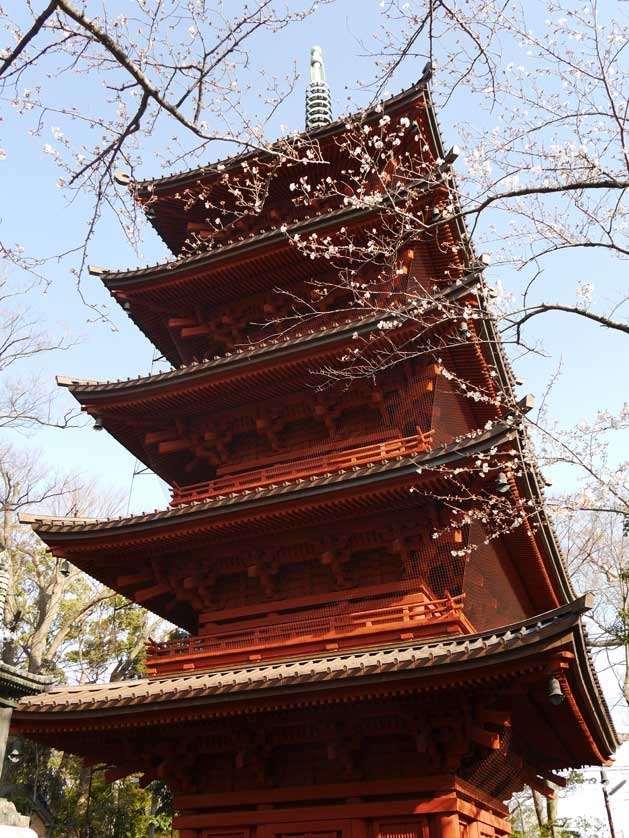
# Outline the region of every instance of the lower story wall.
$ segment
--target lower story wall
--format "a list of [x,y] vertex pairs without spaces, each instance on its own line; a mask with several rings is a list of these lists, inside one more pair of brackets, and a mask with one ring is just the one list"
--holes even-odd
[[[259,803],[255,809],[229,808],[229,794],[225,800],[226,808],[209,810],[199,805],[186,811],[181,810],[173,823],[181,838],[502,838],[511,832],[506,809],[500,802],[489,799],[483,793],[457,781],[449,790],[440,789],[436,794],[378,800],[358,795],[341,800],[309,801],[302,805],[291,805],[288,801]],[[202,795],[194,802],[201,804]]]

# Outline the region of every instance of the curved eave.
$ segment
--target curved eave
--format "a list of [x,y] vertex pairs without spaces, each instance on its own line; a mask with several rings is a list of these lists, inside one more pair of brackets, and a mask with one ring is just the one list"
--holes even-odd
[[275,487],[249,492],[245,491],[152,513],[108,519],[64,518],[22,513],[19,521],[31,524],[34,531],[51,547],[61,542],[108,538],[118,533],[155,531],[199,519],[228,516],[232,510],[249,510],[255,513],[267,506],[290,500],[297,496],[305,498],[330,493],[346,486],[353,488],[372,486],[380,482],[416,476],[419,463],[424,469],[444,466],[492,447],[515,441],[518,431],[506,424],[497,424],[494,428],[474,438],[446,445],[422,455],[404,456],[375,465],[359,467],[356,471],[337,472],[326,477],[317,476]]
[[[603,744],[598,746],[603,756],[609,760],[621,743],[621,739],[616,731],[589,649],[587,635],[580,619],[575,626],[574,639],[575,652],[578,666],[572,674],[574,679],[574,690],[580,697],[579,705],[590,722],[591,729],[599,729],[596,739]],[[584,610],[591,609],[594,599],[591,594],[587,594],[581,598],[585,606]]]
[[0,707],[14,707],[21,698],[48,690],[53,686],[53,676],[33,674],[4,662],[0,660]]
[[[124,518],[98,520],[58,518],[22,514],[21,523],[28,523],[56,556],[63,556],[104,584],[135,600],[136,588],[144,589],[150,582],[146,579],[129,582],[127,588],[118,581],[134,564],[134,559],[156,550],[177,562],[185,550],[196,549],[201,542],[240,539],[256,534],[260,536],[288,526],[295,528],[322,526],[332,518],[374,514],[381,509],[406,508],[421,503],[421,496],[408,490],[419,485],[424,492],[434,491],[444,480],[438,468],[468,457],[493,445],[502,445],[512,440],[515,431],[502,427],[473,440],[453,444],[423,455],[402,457],[349,471],[320,475],[275,486],[221,496],[185,506]],[[142,599],[142,604],[150,610],[190,631],[196,631],[196,615],[189,603],[173,602],[173,592],[161,590]],[[556,600],[543,581],[534,595],[543,608],[552,607]]]
[[183,272],[240,258],[260,249],[275,246],[279,243],[290,247],[289,236],[337,226],[344,222],[356,224],[378,212],[382,207],[356,208],[343,208],[313,218],[302,220],[283,229],[279,225],[267,231],[240,240],[228,242],[214,250],[208,250],[196,255],[179,258],[138,269],[123,271],[101,271],[98,275],[109,290],[123,289],[132,284],[148,281],[158,282],[167,281]]
[[[66,558],[103,583],[135,600],[134,580],[121,587],[118,579],[128,573],[128,563],[136,560],[141,563],[156,549],[174,563],[209,539],[215,543],[258,537],[289,527],[293,530],[323,526],[330,520],[375,514],[383,509],[402,510],[421,505],[425,496],[443,492],[448,480],[447,467],[462,464],[490,448],[512,448],[519,432],[517,428],[502,424],[478,437],[447,445],[423,455],[407,456],[350,471],[320,475],[275,486],[226,495],[188,505],[126,518],[97,520],[53,518],[26,514],[20,520],[30,524],[55,555]],[[517,572],[535,610],[543,611],[566,602],[553,561],[535,552],[524,528],[520,526],[515,533],[504,535],[506,551],[521,558]],[[173,604],[174,593],[164,590],[143,597],[142,603],[151,610],[191,631],[196,631],[194,612],[189,603]],[[137,579],[137,587],[145,590],[148,579]]]
[[523,436],[519,434],[516,441],[520,459],[523,465],[522,474],[518,479],[520,489],[523,495],[531,499],[534,504],[534,512],[531,516],[537,525],[534,537],[539,546],[542,553],[550,558],[556,586],[561,593],[562,599],[567,602],[575,598],[575,593],[562,552],[552,525],[546,514],[544,495],[536,469],[527,464],[527,455],[525,450]]
[[[205,308],[232,303],[242,298],[270,291],[277,285],[278,275],[282,277],[282,287],[289,291],[317,275],[329,273],[329,264],[322,259],[312,260],[295,248],[287,233],[301,230],[305,236],[310,231],[336,229],[342,221],[345,227],[361,227],[361,223],[378,213],[378,207],[358,210],[343,210],[294,225],[286,232],[276,228],[259,236],[232,243],[218,249],[154,266],[127,272],[99,272],[99,276],[116,302],[122,306],[130,318],[158,350],[176,366],[186,360],[167,326],[167,314],[187,316],[198,306]],[[439,279],[453,267],[453,257],[436,243],[436,239],[428,238],[413,244],[420,275],[426,272],[436,287],[443,282]],[[438,235],[448,241],[455,233],[449,228]],[[458,271],[462,276],[466,273],[465,263],[461,260]]]
[[[82,733],[105,728],[116,730],[138,725],[159,725],[246,713],[254,709],[277,710],[295,703],[320,704],[344,694],[349,700],[373,699],[381,694],[394,695],[399,691],[429,691],[460,688],[464,684],[499,687],[509,683],[518,674],[527,674],[522,691],[546,689],[548,663],[567,653],[573,659],[565,676],[571,699],[559,707],[549,707],[545,714],[546,725],[552,717],[570,734],[570,752],[562,761],[578,765],[608,762],[619,741],[584,646],[579,616],[591,606],[585,597],[562,608],[504,628],[452,639],[443,639],[306,659],[289,659],[278,663],[164,678],[79,687],[59,687],[47,695],[23,700],[13,715],[14,731],[32,735]],[[525,729],[516,732],[528,750],[529,738]],[[537,685],[530,680],[534,673]]]
[[311,351],[315,348],[338,344],[355,332],[366,334],[372,331],[382,317],[371,317],[357,323],[338,326],[312,335],[308,334],[270,345],[264,345],[236,352],[230,355],[147,376],[139,376],[134,379],[98,382],[59,376],[56,382],[61,386],[67,387],[74,397],[83,405],[120,396],[133,395],[142,398],[147,395],[210,376],[223,376],[234,377],[243,369],[253,365],[273,363],[277,358],[285,358]]
[[[252,401],[265,402],[314,386],[322,380],[316,372],[336,363],[341,353],[354,344],[354,335],[362,336],[366,341],[383,333],[378,328],[381,316],[372,316],[361,321],[342,325],[289,340],[235,353],[226,357],[146,377],[117,382],[84,382],[62,377],[57,381],[69,389],[86,412],[99,418],[103,428],[136,457],[170,484],[193,482],[181,456],[161,452],[145,435],[170,427],[177,417],[191,421],[200,416],[212,416],[216,411],[233,410]],[[468,343],[456,348],[455,368],[480,390],[492,392],[493,382],[474,345]],[[408,351],[416,329],[412,319],[408,321],[394,332],[388,330],[384,339],[397,341]],[[496,415],[494,409],[482,402],[473,405],[474,426],[481,427]],[[468,295],[474,277],[454,289],[451,296]],[[379,345],[377,340],[371,345],[375,348]]]
[[[159,178],[131,182],[131,188],[140,200],[149,198],[153,194],[179,189],[202,179],[227,173],[242,165],[242,162],[272,160],[279,143],[267,150],[253,149],[195,169],[182,171]],[[317,129],[286,138],[282,142],[290,141],[296,143],[304,140],[321,142],[328,141],[344,131],[348,119],[354,119],[359,115],[365,121],[375,118],[379,113],[374,106],[349,117],[340,118]],[[407,107],[426,93],[429,89],[428,81],[419,81],[383,102],[379,106],[384,114]]]
[[[267,363],[278,357],[283,357],[308,351],[313,347],[322,347],[339,343],[356,333],[360,336],[372,332],[381,321],[398,316],[393,314],[385,316],[379,313],[356,321],[342,324],[310,334],[300,335],[281,341],[263,343],[253,348],[235,352],[230,355],[147,376],[139,376],[134,379],[98,382],[59,376],[57,380],[60,386],[65,386],[82,405],[118,394],[125,395],[132,391],[140,397],[152,391],[159,390],[205,376],[227,374],[231,376],[238,370],[252,364]],[[477,274],[470,274],[465,280],[445,290],[439,297],[435,307],[443,300],[456,300],[468,294],[478,281]],[[414,324],[409,320],[399,331],[406,333]],[[426,317],[430,315],[432,308],[425,312]]]

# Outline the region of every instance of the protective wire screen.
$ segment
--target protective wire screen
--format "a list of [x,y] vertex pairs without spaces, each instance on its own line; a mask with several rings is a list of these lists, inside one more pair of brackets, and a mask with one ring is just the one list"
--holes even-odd
[[290,519],[271,536],[201,548],[181,562],[181,572],[199,603],[199,638],[183,639],[175,649],[213,657],[217,663],[331,649],[349,649],[413,639],[463,634],[516,622],[528,615],[514,563],[490,530],[478,522],[453,527],[447,517],[452,513],[451,488],[442,471],[423,466],[439,438],[440,443],[454,441],[473,428],[476,418],[469,404],[440,373],[439,365],[414,362],[400,365],[374,383],[359,380],[349,387],[332,387],[323,393],[305,393],[269,404],[259,404],[233,426],[214,480],[185,488],[189,497],[180,496],[178,501],[236,493],[312,478],[339,478],[355,470],[377,473],[399,460],[417,464],[417,486],[384,493],[368,516],[344,499],[325,527],[290,526]]

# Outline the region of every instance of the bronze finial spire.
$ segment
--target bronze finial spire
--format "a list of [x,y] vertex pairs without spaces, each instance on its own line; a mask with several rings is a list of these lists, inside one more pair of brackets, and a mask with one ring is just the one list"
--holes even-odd
[[325,79],[325,72],[323,63],[322,48],[314,45],[311,50],[310,63],[310,81],[306,94],[306,130],[310,131],[323,126],[332,121],[332,110],[330,89]]

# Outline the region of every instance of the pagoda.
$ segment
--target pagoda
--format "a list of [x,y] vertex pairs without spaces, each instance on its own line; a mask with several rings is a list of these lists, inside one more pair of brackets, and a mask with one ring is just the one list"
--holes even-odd
[[333,122],[320,51],[312,50],[306,133],[198,169],[143,183],[120,175],[173,255],[173,260],[135,271],[92,270],[173,368],[125,382],[60,379],[91,417],[172,487],[172,505],[163,511],[106,520],[24,516],[55,556],[63,557],[103,583],[181,628],[176,639],[147,645],[147,678],[109,684],[62,686],[21,700],[13,715],[13,731],[107,767],[109,781],[140,772],[143,785],[159,778],[174,790],[175,826],[182,838],[493,838],[510,834],[506,800],[526,783],[548,796],[563,782],[556,770],[609,762],[618,741],[588,654],[581,618],[591,602],[575,595],[544,508],[541,477],[528,452],[520,403],[492,318],[482,269],[457,212],[451,166],[455,153],[442,147],[429,89],[429,67],[418,84],[354,117]]

